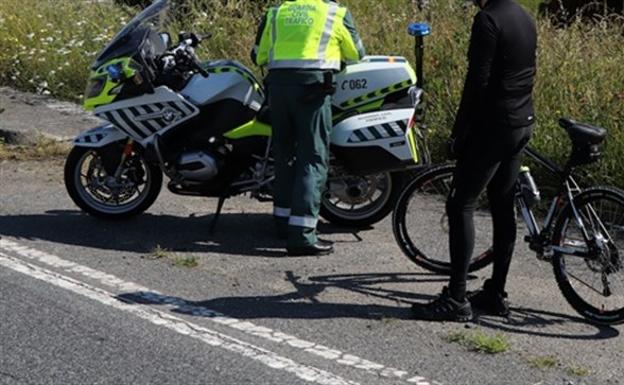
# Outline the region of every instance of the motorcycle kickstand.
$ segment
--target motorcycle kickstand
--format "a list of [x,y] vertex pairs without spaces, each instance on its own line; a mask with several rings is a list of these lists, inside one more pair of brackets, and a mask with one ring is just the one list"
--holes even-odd
[[219,198],[217,208],[214,216],[211,222],[210,228],[209,230],[209,234],[214,234],[216,227],[218,221],[222,211],[225,201],[227,198],[223,196]]

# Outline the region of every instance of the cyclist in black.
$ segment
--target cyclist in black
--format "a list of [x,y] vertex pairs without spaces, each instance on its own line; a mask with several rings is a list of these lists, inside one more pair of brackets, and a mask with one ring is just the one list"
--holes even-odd
[[[493,315],[506,315],[509,311],[505,286],[516,238],[515,183],[519,173],[522,151],[530,139],[535,119],[532,95],[536,70],[537,33],[534,21],[526,11],[512,0],[473,0],[481,9],[474,19],[468,56],[469,66],[462,98],[448,147],[450,155],[458,160],[450,195],[447,200],[450,252],[452,271],[449,285],[436,300],[426,304],[415,304],[412,308],[415,319],[465,321],[472,319],[472,307]],[[493,249],[495,260],[492,278],[486,281],[482,290],[466,295],[466,284],[468,269],[474,246],[474,225],[473,216],[479,195],[487,188],[494,228]]]

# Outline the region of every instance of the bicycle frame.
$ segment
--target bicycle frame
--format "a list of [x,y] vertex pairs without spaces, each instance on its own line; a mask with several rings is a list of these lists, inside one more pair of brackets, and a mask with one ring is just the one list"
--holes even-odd
[[517,199],[523,219],[527,226],[529,234],[525,239],[529,244],[531,249],[537,253],[539,258],[548,260],[556,253],[587,258],[592,257],[588,249],[584,250],[552,245],[551,242],[553,228],[555,224],[557,215],[566,201],[570,203],[572,209],[577,223],[587,244],[592,244],[596,240],[588,234],[586,227],[574,203],[574,196],[582,191],[582,190],[572,175],[573,168],[569,164],[563,169],[550,160],[541,155],[531,147],[525,148],[525,154],[534,160],[561,180],[560,188],[557,194],[553,199],[542,227],[538,223],[531,209],[522,194],[517,194]]

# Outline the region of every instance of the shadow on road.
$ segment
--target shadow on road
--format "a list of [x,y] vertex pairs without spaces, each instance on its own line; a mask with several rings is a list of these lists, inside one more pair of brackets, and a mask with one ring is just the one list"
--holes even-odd
[[[126,251],[140,253],[150,253],[158,246],[173,252],[199,252],[268,257],[283,257],[285,242],[276,238],[272,216],[255,213],[222,213],[215,234],[208,233],[213,215],[182,217],[177,216],[145,214],[122,221],[105,221],[74,211],[50,211],[42,215],[10,215],[0,216],[0,234],[25,239],[38,239],[63,244],[107,250]],[[353,234],[353,242],[360,242],[361,238],[357,234],[357,230],[334,227],[327,223],[319,228],[320,233],[331,234],[341,233]]]
[[[406,284],[441,283],[447,281],[446,277],[425,273],[405,274],[401,273],[333,275],[310,277],[304,282],[292,272],[286,272],[286,278],[293,286],[293,291],[287,293],[265,296],[227,297],[216,298],[203,301],[190,301],[180,298],[149,292],[124,293],[117,298],[125,302],[146,305],[173,306],[171,312],[205,318],[225,316],[243,320],[260,319],[315,319],[348,318],[379,320],[387,319],[410,320],[412,315],[408,306],[412,302],[431,300],[432,296],[397,289],[397,285]],[[482,316],[477,318],[475,322],[482,327],[510,333],[561,339],[586,340],[598,340],[619,337],[619,330],[606,326],[591,325],[581,318],[552,312],[521,308],[513,308],[510,319]],[[326,302],[319,295],[329,289],[339,289],[362,295],[364,303],[348,303]],[[377,304],[371,304],[371,298],[395,302],[396,306]]]
[[610,326],[596,325],[591,324],[583,318],[554,312],[525,308],[512,308],[510,317],[506,319],[499,317],[480,316],[476,321],[480,326],[508,333],[521,334],[529,336],[536,336],[562,339],[583,340],[594,340],[617,338],[620,334],[618,330]]
[[[127,302],[148,305],[174,305],[173,312],[202,317],[214,317],[222,315],[244,320],[268,318],[301,319],[352,318],[365,319],[401,319],[406,320],[410,318],[410,309],[404,305],[399,307],[401,302],[420,300],[430,300],[431,296],[399,291],[380,286],[386,284],[437,282],[442,282],[445,278],[425,273],[403,274],[373,274],[329,276],[310,279],[311,283],[303,283],[291,272],[286,272],[286,279],[292,283],[294,290],[288,293],[268,296],[226,297],[212,299],[204,301],[189,301],[153,293],[128,293],[120,295],[119,299]],[[374,297],[395,301],[397,306],[374,304],[324,302],[317,296],[329,288],[340,288]]]

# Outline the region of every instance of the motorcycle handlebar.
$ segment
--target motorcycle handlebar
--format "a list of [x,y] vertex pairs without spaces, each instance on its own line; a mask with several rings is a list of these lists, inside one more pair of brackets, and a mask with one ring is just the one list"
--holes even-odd
[[195,49],[201,42],[201,41],[209,38],[213,35],[209,33],[202,35],[198,35],[191,33],[181,32],[179,35],[180,41],[177,46],[161,56],[162,67],[164,71],[169,71],[173,69],[178,65],[185,66],[197,72],[206,78],[209,77],[209,72],[204,69],[201,64],[195,53]]

